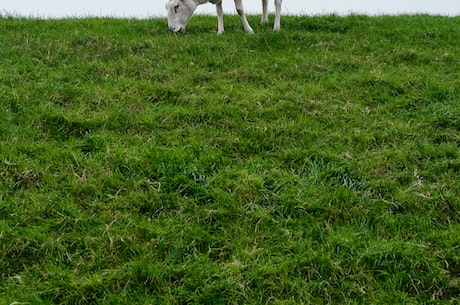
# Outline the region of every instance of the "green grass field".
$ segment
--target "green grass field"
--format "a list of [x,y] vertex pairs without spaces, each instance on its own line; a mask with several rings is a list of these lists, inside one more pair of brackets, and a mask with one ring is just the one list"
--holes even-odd
[[429,304],[460,304],[460,17],[417,16],[328,16],[312,17],[284,16],[280,33],[259,24],[259,16],[248,17],[257,34],[246,35],[237,16],[226,16],[226,34],[215,35],[217,23],[215,16],[193,17],[184,36],[168,33],[166,20],[86,19],[42,20],[0,16],[0,304]]

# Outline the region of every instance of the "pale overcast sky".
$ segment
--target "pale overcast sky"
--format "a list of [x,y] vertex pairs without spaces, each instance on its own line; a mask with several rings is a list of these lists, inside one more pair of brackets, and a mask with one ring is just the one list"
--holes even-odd
[[[2,0],[0,6],[0,14],[5,15],[28,16],[50,18],[96,16],[127,17],[145,18],[165,16],[165,4],[168,0],[38,0]],[[428,0],[322,0],[318,1],[310,0],[283,0],[283,14],[312,15],[335,13],[345,15],[352,13],[375,15],[385,14],[422,13],[456,16],[460,16],[460,0],[438,0],[434,1]],[[244,4],[246,11],[251,14],[261,14],[261,0],[245,0]],[[215,14],[215,9],[213,5],[207,3],[198,9],[197,13]],[[235,13],[233,0],[223,0],[226,13]],[[273,0],[270,0],[270,10],[273,11]]]

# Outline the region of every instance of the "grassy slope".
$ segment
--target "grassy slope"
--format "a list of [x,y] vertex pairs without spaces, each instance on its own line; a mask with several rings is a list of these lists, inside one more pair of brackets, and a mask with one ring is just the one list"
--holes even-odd
[[14,302],[80,304],[337,304],[453,304],[459,302],[460,288],[460,178],[460,104],[460,18],[419,16],[379,17],[285,17],[279,34],[257,24],[259,17],[250,17],[257,33],[251,36],[244,34],[237,17],[226,17],[227,34],[215,36],[215,18],[202,16],[193,18],[187,35],[170,35],[163,19],[139,20],[89,19],[73,20],[29,20],[0,17],[0,276],[0,305]]

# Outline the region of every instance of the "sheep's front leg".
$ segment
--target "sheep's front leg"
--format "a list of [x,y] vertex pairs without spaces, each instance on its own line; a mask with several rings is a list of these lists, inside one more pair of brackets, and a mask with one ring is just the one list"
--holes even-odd
[[218,2],[216,5],[216,10],[218,18],[218,29],[217,34],[221,34],[224,33],[224,28],[223,15],[223,11],[222,2]]
[[239,15],[243,24],[245,31],[250,34],[254,33],[254,32],[246,18],[243,7],[242,2],[242,0],[234,0],[237,12]]

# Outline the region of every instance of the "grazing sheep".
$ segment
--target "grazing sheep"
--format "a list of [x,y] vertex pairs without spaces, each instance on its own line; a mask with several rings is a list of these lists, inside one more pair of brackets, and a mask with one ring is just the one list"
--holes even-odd
[[[217,33],[220,34],[224,32],[222,0],[169,0],[166,6],[168,14],[168,25],[170,30],[175,33],[180,32],[185,32],[186,26],[188,22],[198,6],[207,3],[215,4],[218,18],[218,29]],[[246,18],[241,0],[234,0],[237,12],[241,18],[244,28],[247,33],[252,33],[254,32]],[[275,4],[276,12],[275,17],[274,30],[280,30],[280,19],[282,0],[275,0]],[[262,0],[263,11],[262,20],[263,23],[268,22],[268,0]]]

